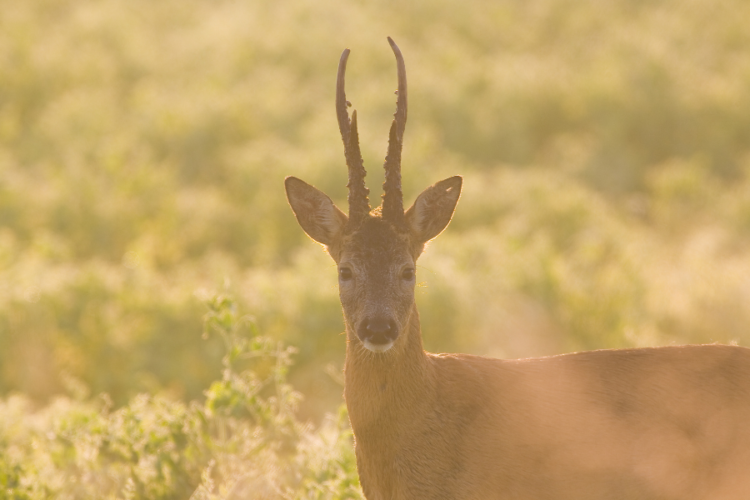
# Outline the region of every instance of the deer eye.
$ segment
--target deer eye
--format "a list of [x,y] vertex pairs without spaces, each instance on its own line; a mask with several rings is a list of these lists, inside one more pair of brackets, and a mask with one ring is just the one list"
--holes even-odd
[[339,270],[339,280],[342,281],[348,281],[352,279],[353,275],[351,269],[347,267],[341,267]]
[[415,277],[415,270],[412,268],[407,268],[402,271],[402,275],[401,276],[403,280],[408,281],[412,281]]

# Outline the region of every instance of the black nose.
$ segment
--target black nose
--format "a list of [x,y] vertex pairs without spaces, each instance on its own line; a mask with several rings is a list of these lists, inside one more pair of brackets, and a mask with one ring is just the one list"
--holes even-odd
[[358,336],[362,342],[366,340],[375,345],[384,345],[394,341],[398,336],[398,331],[396,323],[391,319],[384,317],[374,317],[372,318],[367,318],[361,322],[357,332]]

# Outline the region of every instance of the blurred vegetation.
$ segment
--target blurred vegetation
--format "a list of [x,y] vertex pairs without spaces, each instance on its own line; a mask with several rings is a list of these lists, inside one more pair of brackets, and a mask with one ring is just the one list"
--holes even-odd
[[[362,149],[376,199],[388,128],[394,107],[395,65],[384,37],[392,35],[406,56],[410,89],[410,116],[404,153],[404,189],[408,204],[426,186],[448,175],[463,174],[466,188],[452,224],[420,260],[418,299],[427,349],[512,357],[542,355],[582,349],[694,342],[750,342],[750,103],[749,2],[589,0],[356,2],[146,0],[0,0],[0,318],[0,419],[21,426],[19,441],[0,441],[0,448],[32,446],[61,419],[99,440],[92,428],[111,429],[140,412],[157,415],[164,433],[174,426],[197,429],[207,386],[212,400],[226,347],[219,336],[201,340],[203,305],[218,289],[232,294],[268,337],[298,348],[288,382],[305,396],[294,418],[321,422],[340,405],[344,337],[333,263],[297,226],[283,196],[282,177],[295,174],[322,189],[344,207],[346,175],[333,107],[334,78],[340,52],[349,46],[348,96],[359,112]],[[175,467],[171,492],[198,487],[195,478],[210,465],[188,457]],[[17,464],[4,459],[0,482],[7,487]],[[135,497],[166,498],[180,493],[139,493]],[[132,476],[113,472],[112,486]],[[57,443],[64,457],[73,452]]]

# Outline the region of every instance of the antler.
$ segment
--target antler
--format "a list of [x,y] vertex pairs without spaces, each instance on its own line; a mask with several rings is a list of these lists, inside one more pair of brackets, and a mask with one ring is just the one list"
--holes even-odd
[[336,93],[336,111],[340,130],[345,149],[345,155],[349,176],[348,188],[349,214],[350,222],[356,224],[365,218],[370,211],[370,207],[368,198],[369,190],[365,185],[366,172],[364,167],[358,139],[357,120],[356,110],[352,112],[351,122],[349,118],[347,107],[351,105],[346,99],[345,92],[345,77],[346,65],[350,50],[347,49],[342,53],[338,69]]
[[[337,74],[336,109],[339,127],[345,148],[345,154],[349,175],[349,181],[347,185],[349,189],[349,217],[352,224],[358,224],[371,210],[368,197],[369,191],[365,184],[366,173],[358,141],[357,114],[354,110],[350,121],[347,107],[351,105],[345,98],[345,72],[350,49],[345,49],[341,56]],[[401,185],[401,154],[407,114],[407,88],[405,66],[401,52],[393,40],[388,36],[388,41],[396,57],[398,74],[397,107],[390,130],[387,155],[384,163],[385,177],[382,210],[383,218],[400,226],[405,222],[403,204],[403,195]]]
[[383,202],[383,218],[400,225],[404,220],[403,195],[401,187],[401,156],[407,113],[407,86],[404,60],[400,50],[393,40],[388,36],[388,41],[396,57],[398,73],[397,107],[390,130],[387,156],[384,163],[385,175]]

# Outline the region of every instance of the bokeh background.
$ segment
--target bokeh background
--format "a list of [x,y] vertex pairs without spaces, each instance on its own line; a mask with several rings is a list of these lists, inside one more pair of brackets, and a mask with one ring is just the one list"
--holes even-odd
[[750,3],[740,0],[582,0],[249,1],[207,0],[0,0],[0,398],[23,393],[30,412],[67,393],[84,399],[107,393],[117,409],[140,393],[161,394],[173,401],[198,401],[221,370],[225,347],[220,338],[202,339],[205,301],[218,291],[232,295],[265,335],[298,347],[288,380],[303,396],[298,417],[316,424],[341,404],[344,337],[333,262],[298,227],[283,195],[283,177],[294,174],[325,191],[342,207],[346,205],[346,173],[334,110],[334,79],[341,50],[351,48],[346,92],[359,114],[362,149],[373,199],[378,197],[388,130],[395,106],[395,64],[385,36],[393,36],[406,58],[410,98],[403,162],[405,202],[409,204],[425,186],[450,175],[464,175],[465,188],[453,222],[419,261],[417,297],[427,350],[468,352],[501,357],[539,356],[584,349],[710,342],[750,344],[750,29]]

